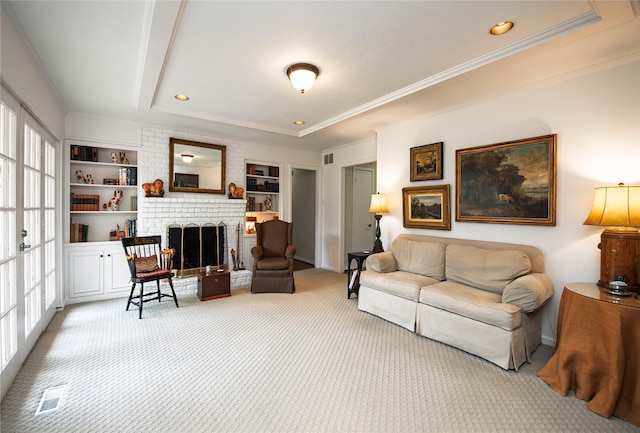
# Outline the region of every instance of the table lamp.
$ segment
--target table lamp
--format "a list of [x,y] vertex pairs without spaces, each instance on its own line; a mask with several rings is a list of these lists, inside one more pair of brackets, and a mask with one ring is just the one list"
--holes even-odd
[[378,193],[376,194],[372,194],[371,199],[371,204],[368,212],[373,213],[376,221],[376,239],[374,243],[374,247],[371,253],[376,253],[384,251],[382,245],[380,238],[381,233],[379,223],[382,216],[381,213],[388,213],[388,211],[386,195]]
[[627,291],[633,291],[638,292],[638,279],[640,275],[640,233],[635,227],[640,227],[640,186],[625,186],[621,183],[616,187],[603,187],[595,189],[594,199],[591,211],[584,223],[586,225],[595,225],[608,227],[602,232],[600,243],[598,247],[601,251],[600,278],[597,285],[603,288],[610,293],[619,291],[623,293]]

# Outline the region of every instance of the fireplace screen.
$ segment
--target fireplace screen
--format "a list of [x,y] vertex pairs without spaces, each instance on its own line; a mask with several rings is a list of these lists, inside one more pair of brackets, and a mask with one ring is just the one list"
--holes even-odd
[[226,229],[226,224],[222,223],[217,225],[208,223],[201,225],[191,224],[183,225],[173,224],[168,227],[168,247],[176,250],[174,257],[173,268],[176,272],[177,277],[183,277],[197,274],[205,270],[207,265],[214,269],[228,269],[225,259],[227,250]]

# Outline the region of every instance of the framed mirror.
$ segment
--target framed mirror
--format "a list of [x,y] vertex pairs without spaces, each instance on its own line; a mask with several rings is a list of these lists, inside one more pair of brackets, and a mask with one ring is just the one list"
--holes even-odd
[[170,142],[170,180],[169,191],[176,192],[185,192],[219,194],[225,194],[225,182],[226,146],[222,145],[210,144],[184,140],[171,137]]

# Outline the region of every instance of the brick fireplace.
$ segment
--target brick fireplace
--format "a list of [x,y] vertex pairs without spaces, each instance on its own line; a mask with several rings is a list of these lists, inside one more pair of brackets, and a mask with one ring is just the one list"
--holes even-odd
[[[139,153],[139,158],[138,177],[140,183],[161,179],[165,182],[165,196],[161,198],[143,197],[142,191],[138,192],[138,236],[161,235],[163,248],[168,246],[167,229],[171,224],[185,225],[190,224],[224,223],[226,227],[226,240],[229,250],[225,254],[224,263],[231,264],[230,251],[242,243],[241,235],[243,231],[238,231],[237,226],[243,228],[246,208],[246,200],[230,199],[225,195],[169,192],[168,184],[169,170],[169,137],[178,137],[189,140],[227,145],[226,158],[226,184],[233,182],[240,186],[244,177],[244,147],[235,142],[225,141],[212,141],[211,137],[195,134],[185,134],[177,130],[145,127],[142,132],[142,147]],[[251,272],[245,271],[232,272],[231,282],[233,287],[249,286]],[[196,277],[174,279],[176,290],[196,290]]]

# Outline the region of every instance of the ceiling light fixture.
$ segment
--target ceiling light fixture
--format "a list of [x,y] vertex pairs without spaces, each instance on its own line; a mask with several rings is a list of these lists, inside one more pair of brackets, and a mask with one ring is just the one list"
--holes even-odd
[[293,122],[294,124],[299,126],[305,124],[305,122],[301,120],[297,120]]
[[509,31],[514,27],[514,23],[511,21],[503,21],[491,27],[489,33],[493,35],[500,35],[505,33]]
[[189,97],[185,95],[181,94],[177,94],[173,97],[176,99],[182,101],[188,101],[189,99]]
[[313,65],[305,63],[300,63],[289,66],[286,73],[294,88],[303,93],[312,87],[319,74],[319,69]]
[[181,154],[182,161],[185,163],[191,163],[194,157],[192,154]]

